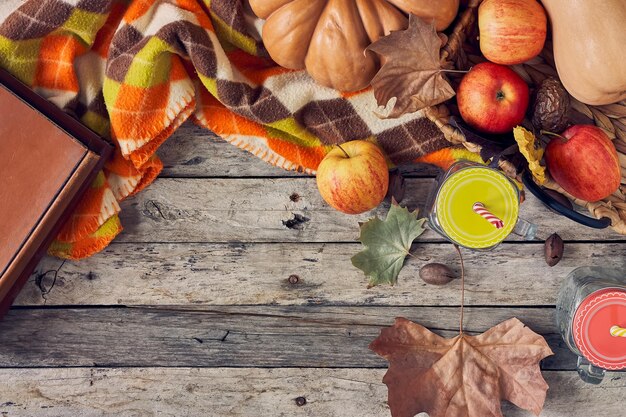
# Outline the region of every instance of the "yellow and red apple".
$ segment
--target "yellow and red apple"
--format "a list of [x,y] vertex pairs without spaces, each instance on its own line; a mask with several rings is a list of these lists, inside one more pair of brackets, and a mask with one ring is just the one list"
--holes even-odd
[[574,197],[587,201],[594,202],[608,197],[619,188],[621,181],[621,171],[618,155],[615,147],[604,131],[596,126],[588,125],[574,125],[552,139],[546,147],[545,160],[550,174],[557,183],[566,191]]
[[342,212],[350,214],[357,214],[373,209],[382,202],[387,192],[389,178],[388,169],[385,157],[379,147],[373,143],[362,140],[355,140],[334,147],[319,164],[316,175],[319,192],[326,202],[334,208]]
[[522,63],[538,55],[543,50],[547,32],[547,18],[545,10],[536,0],[485,0],[479,5],[478,16],[480,50],[489,61],[500,64],[511,65]]
[[497,134],[509,132],[523,121],[529,102],[529,87],[521,77],[508,67],[489,62],[485,62],[474,66],[463,78],[457,91],[457,102],[461,116],[469,125],[483,132]]

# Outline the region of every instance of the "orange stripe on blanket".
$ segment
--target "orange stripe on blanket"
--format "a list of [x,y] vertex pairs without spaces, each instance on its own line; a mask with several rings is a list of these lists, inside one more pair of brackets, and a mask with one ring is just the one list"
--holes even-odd
[[105,164],[105,168],[109,171],[114,173],[119,176],[124,177],[132,177],[140,175],[140,170],[133,165],[129,160],[125,159],[120,150],[117,146],[113,155]]
[[218,134],[236,134],[256,136],[266,136],[267,133],[264,127],[252,121],[238,115],[225,108],[223,104],[213,97],[209,92],[202,88],[201,93],[201,117],[197,117],[200,124]]
[[81,259],[92,255],[102,250],[122,231],[122,227],[118,215],[114,215],[109,219],[97,230],[93,233],[75,242],[68,243],[55,240],[50,247],[48,251],[50,255],[73,260]]
[[63,226],[56,239],[63,242],[73,242],[81,239],[94,232],[100,227],[101,223],[99,219],[102,213],[103,200],[106,192],[109,188],[104,173],[101,171],[82,197],[78,205],[72,214]]
[[119,193],[119,190],[114,190],[117,199],[123,199],[140,191],[152,182],[158,175],[161,171],[163,167],[161,160],[154,154],[148,158],[146,162],[139,167],[136,167],[131,160],[125,158],[117,147],[114,154],[105,164],[105,173],[109,181],[112,175],[117,182],[124,181],[120,186],[115,183],[111,183],[113,189],[116,185],[124,191]]
[[263,84],[268,78],[285,73],[295,71],[278,66],[268,59],[254,56],[238,49],[235,49],[227,53],[229,59],[244,76],[257,85]]
[[[171,65],[170,69],[169,78],[170,82],[172,81],[176,81],[189,78],[188,68],[186,66],[183,61],[180,57],[176,55],[171,55]],[[196,72],[193,69],[190,73],[192,74]]]
[[130,155],[130,159],[136,167],[142,167],[153,155],[161,144],[170,137],[175,130],[192,114],[195,108],[195,100],[192,99],[158,135],[154,137],[146,144],[140,148],[134,151]]
[[204,10],[199,4],[198,0],[176,0],[176,4],[180,7],[184,9],[193,13],[201,26],[206,29],[215,32],[211,21],[207,14]]
[[170,88],[168,82],[147,88],[123,84],[120,87],[114,105],[108,109],[111,122],[111,131],[114,138],[129,138],[146,139],[150,138],[163,129],[166,119],[166,110]]
[[343,98],[348,99],[355,96],[362,94],[370,90],[371,88],[371,86],[369,86],[365,88],[357,91],[351,92],[339,92]]
[[188,89],[181,89],[172,84],[179,80],[188,80],[187,72],[179,57],[171,54],[172,63],[170,77],[167,83],[147,88],[131,86],[126,84],[120,86],[114,107],[109,109],[112,135],[124,145],[135,145],[122,147],[123,156],[131,160],[135,167],[140,167],[153,155],[156,150],[191,114],[195,109],[195,101],[190,83]]
[[154,181],[163,168],[163,164],[156,154],[153,154],[140,168],[142,175],[141,179],[134,190],[130,195],[133,195],[139,192]]
[[76,92],[80,89],[73,65],[74,59],[78,56],[86,52],[86,48],[74,37],[70,35],[49,35],[44,38],[40,47],[35,79],[35,86],[40,87]]
[[155,2],[155,0],[135,0],[130,2],[130,4],[124,15],[124,21],[131,23],[140,18],[144,16],[146,13],[152,6]]
[[[200,97],[202,103],[200,115],[196,114],[195,121],[205,127],[222,136],[235,135],[246,135],[267,138],[266,142],[269,148],[281,156],[303,169],[315,170],[327,152],[324,146],[314,147],[305,147],[297,145],[279,138],[268,137],[269,133],[263,126],[242,117],[228,110],[214,97],[203,88]],[[261,149],[257,148],[249,143],[243,142],[231,142],[240,148],[256,154],[260,153]],[[292,168],[290,165],[282,168]]]
[[470,160],[478,163],[482,162],[480,156],[462,147],[448,147],[425,155],[416,159],[414,163],[425,163],[437,166],[445,170],[449,168],[453,163],[462,160]]
[[92,49],[94,51],[103,58],[107,58],[111,41],[123,17],[127,7],[127,5],[119,1],[114,1],[112,5],[110,13],[105,23],[97,34]]

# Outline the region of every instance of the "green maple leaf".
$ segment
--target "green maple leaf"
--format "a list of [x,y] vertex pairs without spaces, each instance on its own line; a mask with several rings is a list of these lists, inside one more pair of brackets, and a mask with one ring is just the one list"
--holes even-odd
[[376,217],[369,220],[361,226],[359,241],[364,245],[365,249],[355,255],[351,259],[353,265],[363,271],[365,275],[370,277],[370,287],[383,283],[395,284],[400,271],[409,252],[412,242],[423,233],[425,219],[417,219],[418,211],[411,212],[407,209],[396,204],[392,204],[385,220],[381,220]]

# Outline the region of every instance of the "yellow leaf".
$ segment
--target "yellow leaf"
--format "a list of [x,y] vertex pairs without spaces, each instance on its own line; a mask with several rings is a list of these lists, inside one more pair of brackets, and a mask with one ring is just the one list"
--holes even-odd
[[543,148],[537,148],[536,143],[536,137],[529,131],[523,127],[518,126],[513,129],[514,136],[520,151],[527,161],[529,165],[529,168],[533,176],[539,185],[543,185],[546,180],[545,171],[545,167],[540,164],[544,152]]

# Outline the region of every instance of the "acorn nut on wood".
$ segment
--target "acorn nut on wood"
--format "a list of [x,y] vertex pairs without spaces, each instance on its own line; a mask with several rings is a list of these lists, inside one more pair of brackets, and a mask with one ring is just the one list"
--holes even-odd
[[424,281],[429,284],[436,285],[444,285],[457,278],[456,274],[447,266],[443,264],[439,263],[430,263],[421,267],[419,273],[420,278]]
[[553,234],[549,236],[544,245],[545,253],[545,259],[547,264],[552,267],[559,263],[562,258],[564,250],[564,243],[561,237],[557,233],[553,233]]

